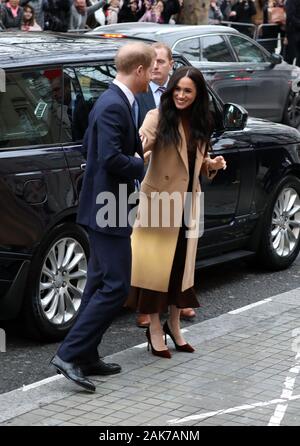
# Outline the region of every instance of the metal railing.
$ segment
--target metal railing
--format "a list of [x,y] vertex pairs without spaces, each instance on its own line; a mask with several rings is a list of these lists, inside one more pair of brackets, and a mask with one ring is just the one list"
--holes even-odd
[[250,23],[237,22],[225,21],[221,21],[220,24],[231,27],[248,36],[252,38],[256,41],[271,53],[276,50],[280,50],[281,44],[280,25],[274,24],[263,24],[257,25]]

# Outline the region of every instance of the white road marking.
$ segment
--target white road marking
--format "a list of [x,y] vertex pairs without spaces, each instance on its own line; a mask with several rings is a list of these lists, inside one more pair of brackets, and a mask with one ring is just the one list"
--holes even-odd
[[229,311],[228,314],[232,314],[233,315],[241,313],[257,306],[259,306],[266,303],[270,302],[274,299],[270,298],[266,298],[266,299],[261,300],[252,304],[250,304],[246,306],[239,308],[235,310]]
[[[208,412],[201,414],[188,416],[184,418],[180,418],[169,420],[167,423],[179,424],[182,423],[195,420],[201,420],[206,418],[213,417],[218,415],[238,412],[244,410],[250,410],[257,407],[265,407],[270,405],[277,404],[285,403],[287,401],[280,398],[264,402],[260,402],[252,404],[247,404],[231,408]],[[300,394],[291,397],[290,400],[296,400],[300,399]]]
[[[288,407],[288,402],[293,399],[292,395],[296,379],[299,373],[300,369],[300,353],[297,353],[295,359],[295,364],[290,369],[285,381],[281,396],[282,399],[285,399],[286,403],[284,404],[278,404],[267,426],[280,426],[285,414],[286,410]],[[293,374],[293,376],[290,375]]]

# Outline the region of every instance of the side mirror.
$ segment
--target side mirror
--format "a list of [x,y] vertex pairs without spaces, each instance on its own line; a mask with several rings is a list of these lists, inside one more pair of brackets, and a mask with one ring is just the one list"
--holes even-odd
[[246,125],[248,116],[248,112],[241,106],[236,104],[228,103],[227,102],[224,106],[223,111],[223,123],[225,130],[240,130],[244,129],[245,125]]
[[271,63],[272,65],[276,65],[282,63],[283,59],[281,55],[274,53],[272,53],[271,56]]

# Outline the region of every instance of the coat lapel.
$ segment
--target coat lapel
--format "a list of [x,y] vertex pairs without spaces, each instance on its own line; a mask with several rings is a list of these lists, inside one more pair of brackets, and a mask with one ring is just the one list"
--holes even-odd
[[184,163],[187,172],[189,172],[188,158],[187,151],[187,143],[184,130],[183,127],[182,123],[180,120],[179,127],[179,131],[181,138],[181,142],[177,148],[178,151],[183,163]]
[[138,133],[138,129],[136,128],[135,121],[135,117],[134,117],[132,108],[126,96],[123,92],[118,86],[113,83],[109,84],[109,88],[117,92],[127,105],[129,113],[130,113],[135,131],[136,146],[136,150],[143,159],[143,150],[140,138]]

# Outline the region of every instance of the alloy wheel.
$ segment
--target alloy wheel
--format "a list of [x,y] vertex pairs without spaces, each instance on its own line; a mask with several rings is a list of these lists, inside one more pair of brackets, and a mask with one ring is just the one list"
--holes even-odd
[[44,315],[48,321],[55,325],[60,325],[66,323],[76,316],[80,305],[83,291],[86,283],[87,267],[87,260],[85,252],[78,240],[71,238],[62,238],[54,243],[46,255],[41,272],[39,288],[39,295],[41,308]]
[[275,203],[272,216],[271,239],[271,245],[278,256],[283,257],[289,256],[294,250],[298,243],[300,235],[300,198],[295,189],[290,187],[282,189]]

